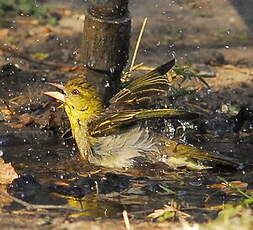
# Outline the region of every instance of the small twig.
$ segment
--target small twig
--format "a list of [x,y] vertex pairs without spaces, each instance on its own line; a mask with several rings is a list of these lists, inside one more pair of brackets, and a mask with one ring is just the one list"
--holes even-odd
[[203,112],[207,114],[210,114],[211,112],[211,110],[202,108],[201,106],[194,104],[190,103],[186,103],[187,105],[194,108],[195,109],[201,110]]
[[208,89],[211,89],[210,85],[206,82],[208,81],[206,81],[201,77],[197,77],[197,79],[201,81]]
[[133,71],[141,67],[142,65],[143,67],[143,63],[139,63],[141,64],[137,64],[133,66],[132,71]]
[[129,73],[131,73],[133,69],[137,54],[141,40],[146,24],[147,20],[147,16],[144,20],[141,30],[139,34],[139,35],[135,48],[132,60],[129,71]]
[[0,192],[0,195],[8,198],[13,200],[15,202],[23,206],[28,210],[35,209],[63,209],[76,211],[81,212],[87,211],[86,210],[73,207],[66,205],[41,205],[31,204],[15,197],[8,194],[9,193]]
[[130,222],[129,221],[128,214],[126,210],[124,210],[122,214],[123,216],[124,221],[126,229],[129,230],[131,229]]
[[250,75],[252,75],[252,72],[247,68],[243,68],[232,65],[224,64],[211,64],[212,66],[216,66],[229,70],[234,70],[238,72],[243,73],[249,76]]
[[98,183],[99,182],[95,181],[96,195],[99,195],[99,188]]

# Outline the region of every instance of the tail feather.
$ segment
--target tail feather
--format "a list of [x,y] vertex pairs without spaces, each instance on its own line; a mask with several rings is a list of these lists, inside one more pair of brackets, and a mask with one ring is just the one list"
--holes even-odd
[[[165,147],[161,150],[168,154],[169,158],[172,157],[175,159],[184,159],[188,161],[192,162],[192,160],[203,163],[205,165],[209,163],[214,164],[229,166],[236,168],[237,168],[241,165],[237,160],[223,155],[218,153],[206,151],[204,150],[198,149],[194,147],[187,145],[185,145],[169,139],[163,139],[166,143],[165,142]],[[182,166],[184,165],[179,165]]]

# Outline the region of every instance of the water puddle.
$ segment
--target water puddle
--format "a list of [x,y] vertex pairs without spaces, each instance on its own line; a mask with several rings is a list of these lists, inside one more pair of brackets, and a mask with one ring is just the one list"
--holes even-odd
[[[84,164],[73,152],[72,144],[68,145],[55,140],[44,144],[23,144],[7,146],[1,148],[4,160],[12,163],[18,174],[22,176],[14,181],[9,187],[9,193],[30,203],[41,204],[65,204],[85,210],[84,212],[72,213],[71,217],[94,218],[116,218],[121,216],[123,210],[127,210],[129,214],[138,219],[143,219],[154,210],[162,207],[173,200],[177,202],[180,206],[196,220],[204,221],[216,214],[212,207],[223,204],[229,201],[238,199],[237,195],[229,195],[219,190],[209,187],[213,184],[221,183],[217,176],[225,177],[228,181],[236,180],[247,182],[250,186],[252,182],[252,172],[246,168],[236,170],[217,167],[214,169],[200,172],[188,171],[183,169],[174,171],[163,168],[158,165],[153,168],[145,168],[136,170],[120,171],[114,171]],[[207,149],[220,150],[237,158],[245,162],[250,158],[250,149],[252,149],[252,145],[248,143],[234,144],[232,140],[226,139],[214,139],[201,145]],[[12,208],[17,209],[19,206],[12,205]]]

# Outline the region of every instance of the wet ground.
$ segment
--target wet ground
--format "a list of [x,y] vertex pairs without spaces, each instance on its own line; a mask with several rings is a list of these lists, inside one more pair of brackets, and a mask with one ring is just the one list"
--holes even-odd
[[[185,87],[196,90],[195,94],[186,96],[174,103],[178,107],[183,107],[198,112],[202,118],[202,122],[197,133],[188,135],[188,141],[199,147],[212,151],[217,151],[237,159],[244,164],[244,168],[235,169],[216,167],[211,170],[199,172],[188,171],[184,169],[175,171],[164,168],[159,165],[137,170],[115,171],[83,164],[79,159],[73,141],[62,137],[68,126],[65,115],[61,110],[56,108],[59,105],[42,94],[49,88],[46,82],[64,82],[79,72],[69,68],[80,63],[80,43],[83,15],[79,8],[80,1],[56,3],[52,7],[61,17],[56,26],[42,25],[35,20],[28,17],[6,17],[1,20],[0,52],[1,114],[0,135],[1,153],[4,160],[11,163],[20,176],[8,188],[9,193],[27,202],[36,204],[57,205],[67,204],[86,211],[79,211],[56,209],[49,211],[42,209],[30,211],[15,203],[10,204],[1,210],[0,218],[2,229],[78,229],[85,225],[90,228],[107,229],[115,228],[116,223],[123,230],[122,211],[126,210],[136,230],[144,226],[151,228],[158,227],[162,229],[169,227],[151,223],[147,224],[150,220],[147,215],[169,203],[176,202],[180,210],[188,214],[187,221],[200,223],[215,218],[221,205],[228,202],[237,202],[242,198],[237,194],[228,194],[211,186],[222,183],[218,176],[224,177],[228,181],[240,181],[248,184],[248,189],[252,189],[252,121],[246,121],[238,134],[233,129],[235,125],[233,117],[237,115],[243,106],[252,106],[252,24],[249,10],[252,3],[246,0],[240,5],[235,1],[181,1],[155,0],[143,1],[130,1],[130,8],[133,19],[131,53],[144,17],[148,16],[148,22],[142,42],[137,61],[153,67],[166,62],[172,53],[176,54],[179,65],[187,64],[193,69],[206,71],[216,76],[207,80],[211,90],[197,79],[186,82]],[[180,220],[180,214],[171,220]]]

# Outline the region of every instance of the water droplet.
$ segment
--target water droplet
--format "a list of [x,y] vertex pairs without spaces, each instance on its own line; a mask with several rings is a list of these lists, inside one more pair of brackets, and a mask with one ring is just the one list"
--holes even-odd
[[111,67],[110,70],[111,73],[114,73],[115,72],[115,68],[113,67]]
[[185,191],[181,190],[177,192],[177,195],[180,196],[184,196],[188,193]]
[[197,181],[189,182],[189,184],[195,187],[198,187],[202,185],[202,182],[200,178],[198,178]]
[[110,87],[110,84],[107,80],[104,86],[107,88]]

